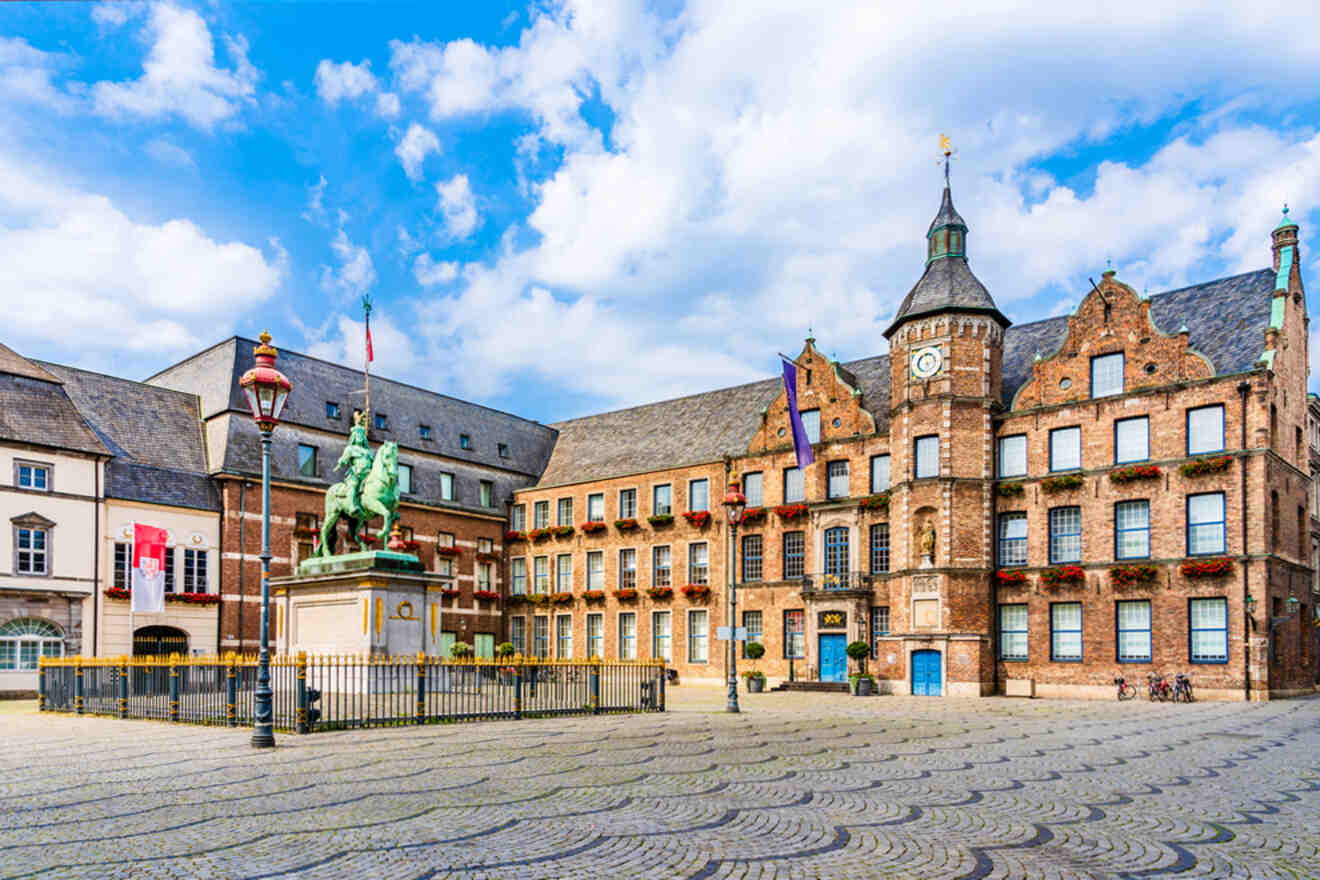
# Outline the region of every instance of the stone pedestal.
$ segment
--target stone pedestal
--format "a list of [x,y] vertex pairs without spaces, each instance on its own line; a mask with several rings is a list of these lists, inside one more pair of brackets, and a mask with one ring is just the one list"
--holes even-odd
[[427,573],[416,556],[388,551],[371,551],[303,561],[294,575],[270,579],[277,653],[406,655],[421,653],[432,655],[439,653],[439,635],[442,630],[441,585],[449,585],[450,579]]

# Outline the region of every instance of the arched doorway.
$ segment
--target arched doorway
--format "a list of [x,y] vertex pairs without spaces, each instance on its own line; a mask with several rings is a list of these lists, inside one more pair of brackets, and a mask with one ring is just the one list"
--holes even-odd
[[174,627],[159,625],[138,628],[133,635],[133,656],[153,655],[158,656],[173,654],[188,655],[188,636],[186,632]]
[[942,685],[941,652],[936,650],[918,650],[911,653],[911,660],[912,694],[920,696],[942,696]]

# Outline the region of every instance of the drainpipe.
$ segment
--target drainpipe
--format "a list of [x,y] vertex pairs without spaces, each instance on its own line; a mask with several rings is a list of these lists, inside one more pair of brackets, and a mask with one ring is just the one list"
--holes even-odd
[[239,551],[238,598],[237,628],[238,632],[238,653],[242,653],[244,645],[243,613],[244,609],[244,580],[245,558],[245,499],[246,479],[240,478],[240,488]]
[[[1248,531],[1247,498],[1247,460],[1245,453],[1247,446],[1247,402],[1251,387],[1250,383],[1245,381],[1236,386],[1241,398],[1241,416],[1240,421],[1242,457],[1240,461],[1241,481],[1241,552],[1244,558],[1247,554]],[[1245,699],[1249,702],[1251,698],[1250,657],[1250,645],[1252,622],[1245,610],[1247,606],[1246,601],[1249,591],[1248,567],[1245,558],[1242,565],[1242,594],[1244,614]]]
[[103,464],[99,457],[96,461],[94,480],[94,539],[93,543],[94,555],[93,601],[92,618],[92,656],[99,656],[99,617],[100,611],[101,573],[99,565],[99,552],[102,540],[100,532],[101,492],[101,472]]

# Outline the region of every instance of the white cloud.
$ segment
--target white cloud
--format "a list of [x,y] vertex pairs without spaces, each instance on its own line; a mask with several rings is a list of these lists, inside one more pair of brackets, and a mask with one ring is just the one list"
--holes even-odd
[[392,119],[398,116],[401,111],[401,106],[399,98],[396,94],[389,92],[382,92],[377,96],[376,105],[376,112],[378,116],[387,119]]
[[345,218],[341,211],[341,223],[330,246],[338,264],[337,268],[322,265],[321,286],[324,291],[356,296],[365,293],[374,285],[377,278],[372,259],[366,248],[355,244],[349,239],[343,225]]
[[7,100],[65,114],[75,111],[79,102],[76,96],[58,87],[54,82],[55,74],[72,63],[68,55],[38,50],[22,38],[0,37],[0,94]]
[[324,223],[326,216],[324,201],[325,191],[328,184],[325,176],[320,175],[318,182],[307,187],[308,203],[301,216],[305,220],[312,223],[319,224]]
[[412,122],[394,150],[409,179],[416,181],[420,179],[422,166],[427,155],[440,152],[440,144],[435,134],[423,126]]
[[466,175],[460,174],[446,181],[435,184],[438,197],[437,210],[443,217],[445,233],[451,238],[461,240],[468,238],[475,230],[480,222],[473,193]]
[[152,42],[140,78],[123,82],[98,82],[91,89],[96,112],[111,117],[161,118],[176,115],[198,128],[207,130],[235,116],[244,103],[252,99],[259,73],[247,58],[248,45],[243,37],[224,36],[226,51],[233,65],[232,69],[216,67],[213,39],[205,21],[197,12],[165,2],[152,5],[144,35]]
[[271,298],[281,283],[281,249],[275,245],[273,258],[245,243],[216,241],[190,220],[179,218],[158,222],[133,219],[106,197],[63,182],[41,167],[0,154],[0,247],[7,256],[0,264],[0,302],[9,316],[7,332],[20,341],[66,352],[79,360],[86,354],[128,352],[176,356],[193,351],[234,327],[253,307]]
[[101,30],[106,31],[115,29],[125,24],[130,18],[141,11],[142,4],[120,0],[103,0],[92,5],[91,17]]
[[[417,366],[418,360],[413,350],[411,335],[399,329],[391,316],[377,309],[372,318],[372,331],[373,353],[372,373],[393,377],[406,375]],[[363,322],[340,314],[331,322],[329,331],[323,338],[313,339],[307,347],[307,354],[357,369],[362,369],[365,355],[365,328]]]
[[157,138],[148,142],[145,148],[148,154],[165,164],[189,168],[195,167],[195,161],[189,152],[168,140],[163,138]]
[[416,279],[424,288],[452,282],[458,277],[459,263],[446,261],[434,261],[429,254],[423,253],[416,258],[413,265],[413,271]]
[[370,92],[374,92],[378,87],[376,78],[370,69],[370,61],[366,60],[356,65],[350,62],[336,63],[324,58],[318,65],[314,76],[316,89],[319,96],[325,103],[332,106],[345,99],[355,99]]

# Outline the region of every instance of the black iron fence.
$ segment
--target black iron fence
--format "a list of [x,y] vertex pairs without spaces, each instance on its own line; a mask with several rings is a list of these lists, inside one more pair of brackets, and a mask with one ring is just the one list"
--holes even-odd
[[[403,656],[301,655],[273,657],[270,662],[275,728],[295,732],[508,718],[517,719],[558,715],[664,711],[665,669],[662,662],[556,661],[519,657],[502,660],[448,660],[420,655]],[[258,660],[249,654],[201,657],[42,658],[39,670],[40,709],[46,711],[235,726],[252,724]]]

